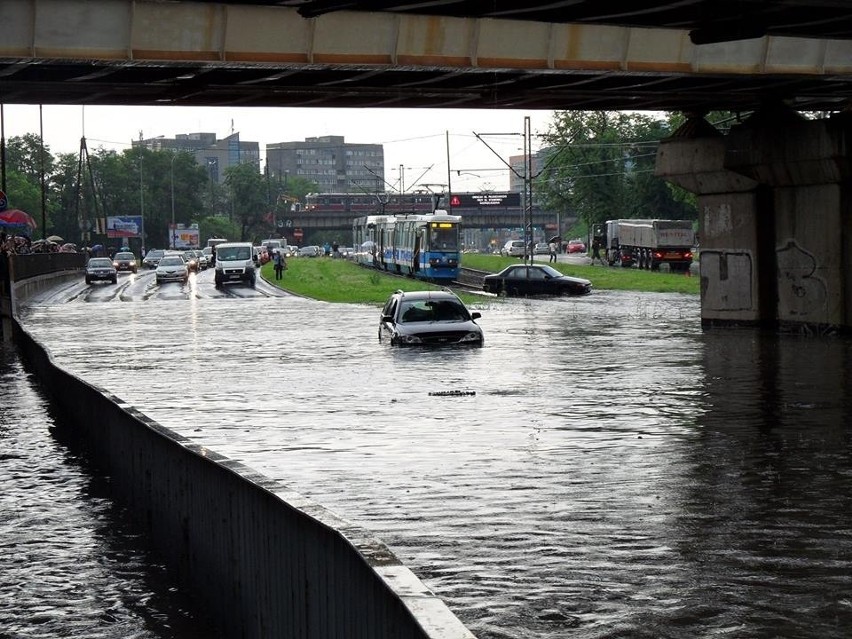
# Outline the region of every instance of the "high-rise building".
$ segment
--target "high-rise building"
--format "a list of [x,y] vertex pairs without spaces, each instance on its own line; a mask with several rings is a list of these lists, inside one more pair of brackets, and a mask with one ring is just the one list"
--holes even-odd
[[205,167],[211,180],[221,184],[224,180],[226,168],[247,163],[260,167],[259,142],[241,142],[238,132],[218,140],[215,133],[190,133],[188,134],[178,134],[173,138],[160,137],[136,140],[131,143],[135,147],[141,146],[152,151],[160,151],[164,150],[188,152],[193,154],[198,164]]
[[273,143],[266,146],[267,168],[271,177],[286,181],[290,175],[317,183],[320,193],[372,193],[385,190],[383,145],[379,144],[346,143],[343,136],[308,137],[303,141]]

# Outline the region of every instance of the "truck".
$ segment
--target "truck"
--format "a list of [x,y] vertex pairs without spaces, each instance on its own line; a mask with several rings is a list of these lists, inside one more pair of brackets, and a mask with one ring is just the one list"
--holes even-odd
[[618,219],[607,221],[594,229],[595,237],[606,250],[606,259],[610,265],[619,264],[624,267],[631,267],[635,265],[642,269],[659,270],[661,264],[668,264],[671,272],[688,272],[693,260],[693,249],[696,239],[692,220],[642,219]]

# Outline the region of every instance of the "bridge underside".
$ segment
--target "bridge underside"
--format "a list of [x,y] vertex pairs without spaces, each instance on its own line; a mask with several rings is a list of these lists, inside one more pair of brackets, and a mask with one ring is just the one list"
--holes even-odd
[[[634,3],[586,2],[559,3],[559,12],[538,3],[505,2],[498,14],[468,2],[418,3],[414,9],[388,2],[326,2],[318,0],[266,3],[151,2],[128,0],[16,0],[0,3],[0,103],[220,106],[431,107],[525,109],[754,110],[767,100],[783,100],[798,110],[839,110],[852,98],[852,47],[850,19],[828,2],[807,26],[781,25],[761,29],[765,36],[735,41],[715,41],[706,34],[725,25],[722,19],[700,20],[705,2],[688,2],[689,11],[677,12],[677,3],[643,3],[645,11],[626,10]],[[806,3],[784,2],[784,7],[739,20],[738,25],[794,16],[790,7]],[[624,16],[607,16],[607,11],[621,7]],[[752,1],[750,7],[778,4]],[[728,28],[729,38],[741,32]],[[830,28],[824,21],[836,16]],[[331,10],[343,6],[353,11]]]

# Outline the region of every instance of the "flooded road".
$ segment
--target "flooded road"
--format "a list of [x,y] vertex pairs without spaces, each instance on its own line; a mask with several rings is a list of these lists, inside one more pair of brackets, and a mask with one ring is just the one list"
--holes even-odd
[[701,332],[697,296],[600,292],[587,297],[540,300],[482,300],[485,347],[471,350],[397,350],[377,342],[378,308],[328,304],[280,294],[268,286],[214,290],[211,271],[192,277],[189,285],[154,285],[150,274],[120,276],[119,286],[71,284],[32,301],[21,322],[50,349],[57,363],[123,399],[162,424],[290,486],[346,518],[375,532],[480,639],[583,637],[846,637],[852,627],[852,470],[850,444],[852,341],[761,336],[751,331]]

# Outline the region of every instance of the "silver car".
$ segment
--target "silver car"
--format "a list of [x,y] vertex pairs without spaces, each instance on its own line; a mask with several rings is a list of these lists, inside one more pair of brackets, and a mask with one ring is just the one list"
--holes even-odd
[[155,272],[156,282],[158,285],[164,282],[175,281],[186,283],[189,277],[189,270],[185,261],[181,255],[167,255],[160,259]]

